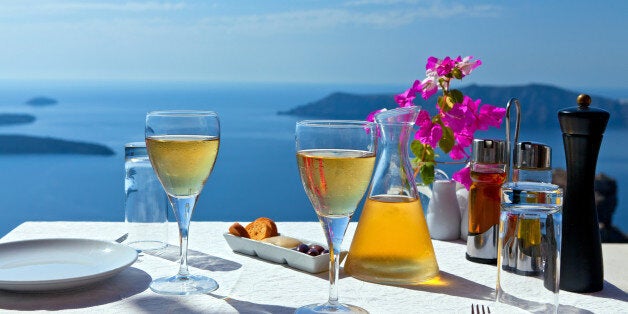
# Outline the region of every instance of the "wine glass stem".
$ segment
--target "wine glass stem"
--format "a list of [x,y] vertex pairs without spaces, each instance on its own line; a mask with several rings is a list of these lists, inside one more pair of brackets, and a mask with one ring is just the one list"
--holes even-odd
[[180,276],[188,276],[189,274],[187,262],[187,256],[188,240],[187,231],[184,236],[180,229],[180,265],[180,266],[178,274]]
[[189,276],[188,265],[187,260],[188,244],[189,226],[191,218],[195,205],[197,199],[197,195],[189,197],[170,197],[171,201],[178,224],[179,232],[180,254],[180,267],[178,275],[184,277]]
[[338,288],[336,283],[339,278],[339,250],[333,245],[330,251],[330,266],[329,277],[329,298],[328,303],[332,305],[338,305]]

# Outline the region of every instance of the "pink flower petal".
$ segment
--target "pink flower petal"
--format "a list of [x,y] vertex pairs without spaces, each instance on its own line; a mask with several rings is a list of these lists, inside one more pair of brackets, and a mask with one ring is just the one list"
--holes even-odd
[[435,94],[438,90],[438,78],[436,77],[429,76],[421,82],[422,89],[421,87],[422,95],[423,99],[427,100],[429,98]]
[[490,126],[499,128],[506,113],[506,109],[501,107],[496,107],[491,105],[485,104],[480,110],[479,116],[480,126],[485,127],[480,130],[486,130]]
[[453,174],[453,179],[457,182],[461,183],[468,191],[472,185],[472,181],[470,175],[470,168],[467,164],[467,166],[458,171]]
[[452,148],[449,154],[450,157],[455,160],[459,160],[464,158],[468,156],[467,155],[462,146],[458,144],[455,144]]

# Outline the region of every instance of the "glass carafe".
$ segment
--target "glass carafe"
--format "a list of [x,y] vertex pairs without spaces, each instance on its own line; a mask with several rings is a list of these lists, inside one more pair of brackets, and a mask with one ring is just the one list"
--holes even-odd
[[378,158],[368,197],[363,208],[344,268],[347,273],[356,278],[371,282],[402,285],[417,284],[435,277],[439,271],[428,229],[416,186],[408,153],[408,148],[415,121],[419,112],[419,107],[410,106],[382,112],[375,116],[379,134]]

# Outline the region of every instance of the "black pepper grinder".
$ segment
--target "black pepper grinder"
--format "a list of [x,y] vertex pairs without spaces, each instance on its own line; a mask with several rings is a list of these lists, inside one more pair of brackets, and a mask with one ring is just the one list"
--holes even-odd
[[580,94],[577,99],[578,107],[565,108],[557,113],[562,132],[566,159],[567,182],[563,206],[563,227],[560,279],[560,289],[573,292],[595,292],[603,289],[603,267],[600,235],[594,193],[594,180],[598,155],[605,129],[610,116],[608,112],[603,110],[589,107],[591,103],[591,96]]

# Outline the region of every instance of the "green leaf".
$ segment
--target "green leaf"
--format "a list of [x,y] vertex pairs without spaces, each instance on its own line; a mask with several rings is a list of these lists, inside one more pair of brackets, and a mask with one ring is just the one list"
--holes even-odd
[[413,140],[410,145],[410,148],[414,155],[415,155],[416,159],[421,160],[421,156],[422,156],[425,149],[425,144],[422,143],[418,140]]
[[439,142],[439,146],[444,153],[449,153],[453,147],[455,141],[453,131],[448,127],[442,126],[443,135]]
[[426,144],[424,149],[423,156],[423,162],[434,162],[435,160],[435,155],[434,150],[431,146],[427,145]]
[[452,97],[448,96],[447,95],[445,102],[446,106],[442,108],[444,109],[443,111],[447,112],[451,110],[454,106],[455,105],[455,101]]
[[463,78],[462,71],[460,69],[456,68],[455,67],[452,71],[452,74],[456,79],[460,79],[459,80]]
[[446,96],[440,95],[439,95],[437,100],[437,104],[440,109],[441,107],[441,110],[445,110],[443,109],[446,108]]
[[451,91],[451,96],[450,96],[454,102],[455,103],[462,103],[464,96],[461,91],[457,90],[458,89],[454,89],[452,90]]
[[435,124],[437,123],[440,123],[441,119],[439,114],[436,114],[432,117],[431,122]]
[[420,174],[422,182],[422,183],[427,185],[430,184],[434,181],[434,163],[427,163],[423,165],[422,165],[420,169]]
[[427,144],[424,144],[417,140],[413,140],[411,144],[411,149],[418,161],[425,162],[429,162],[434,161],[434,151],[432,147]]

